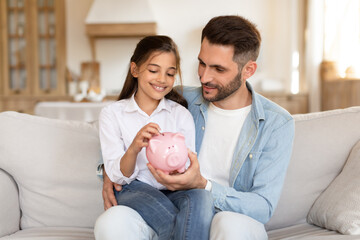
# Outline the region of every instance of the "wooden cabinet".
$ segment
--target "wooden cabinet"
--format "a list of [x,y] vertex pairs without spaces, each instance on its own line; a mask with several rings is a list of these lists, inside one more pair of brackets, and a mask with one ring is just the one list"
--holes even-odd
[[31,113],[33,112],[33,108],[36,103],[34,98],[28,98],[24,97],[23,99],[17,98],[12,98],[8,99],[5,101],[3,101],[3,108],[6,109],[16,109],[16,111],[23,113]]
[[10,110],[30,112],[34,104],[41,98],[46,100],[46,96],[52,99],[66,97],[65,68],[66,70],[65,41],[65,4],[64,0],[0,0],[0,98],[0,111]]
[[47,101],[52,101],[50,102],[59,101],[72,101],[72,97],[70,96],[36,96],[38,97],[30,96],[0,96],[0,109],[4,109],[1,111],[15,111],[23,113],[34,114],[34,110],[37,103]]
[[343,108],[354,106],[360,106],[360,79],[335,79],[333,80],[323,80],[321,88],[322,98],[321,96],[322,102],[322,111],[329,110]]
[[298,114],[307,113],[309,112],[308,99],[308,94],[304,93],[297,94],[283,93],[262,93],[260,94],[281,106],[282,107],[292,114]]

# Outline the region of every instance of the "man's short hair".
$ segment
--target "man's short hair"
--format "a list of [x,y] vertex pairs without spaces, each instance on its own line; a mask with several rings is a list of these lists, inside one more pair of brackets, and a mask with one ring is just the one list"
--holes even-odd
[[233,16],[220,16],[212,18],[204,28],[202,32],[201,42],[205,38],[212,44],[230,46],[234,46],[234,53],[233,60],[238,63],[239,67],[245,65],[249,60],[256,61],[258,56],[261,42],[261,37],[259,32],[254,24],[248,20],[240,16]]

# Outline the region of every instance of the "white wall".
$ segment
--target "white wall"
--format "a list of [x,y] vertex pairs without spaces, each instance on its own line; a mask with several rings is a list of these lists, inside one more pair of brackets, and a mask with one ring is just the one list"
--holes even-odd
[[[286,91],[290,91],[291,67],[291,43],[296,34],[296,30],[291,24],[291,1],[299,0],[254,0],[250,1],[244,0],[228,0],[224,1],[214,0],[184,0],[180,1],[174,0],[149,0],[158,28],[158,33],[170,36],[178,45],[182,60],[183,80],[185,85],[199,85],[197,74],[197,57],[200,46],[201,29],[213,17],[219,15],[235,14],[243,16],[254,22],[258,27],[262,35],[263,40],[258,63],[258,72],[249,80],[259,87],[260,80],[275,80],[281,83]],[[127,69],[129,59],[139,38],[127,38],[125,39],[101,39],[96,41],[96,49],[97,59],[101,65],[100,74],[102,88],[116,95],[120,91]],[[80,75],[80,62],[91,60],[89,43],[86,37],[84,23],[87,12],[93,0],[67,0],[67,62],[69,69]]]

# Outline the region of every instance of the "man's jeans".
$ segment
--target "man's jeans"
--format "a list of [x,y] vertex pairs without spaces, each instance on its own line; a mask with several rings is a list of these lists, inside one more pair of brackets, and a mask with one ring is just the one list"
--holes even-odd
[[212,195],[207,191],[203,189],[194,189],[183,191],[177,191],[159,190],[145,183],[136,180],[124,186],[120,192],[114,191],[119,205],[127,206],[137,211],[146,222],[156,233],[160,240],[165,239],[205,239],[209,239],[211,222],[215,212]]

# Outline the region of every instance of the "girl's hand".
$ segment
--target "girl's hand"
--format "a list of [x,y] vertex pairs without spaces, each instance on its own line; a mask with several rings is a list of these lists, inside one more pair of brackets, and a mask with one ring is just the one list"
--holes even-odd
[[141,129],[139,131],[133,140],[133,141],[122,158],[120,162],[120,169],[124,176],[129,177],[134,173],[136,163],[136,159],[138,154],[141,150],[144,147],[148,146],[148,142],[151,137],[159,134],[160,128],[157,123],[150,123],[146,125]]
[[148,146],[148,142],[151,137],[160,133],[160,128],[158,124],[154,123],[149,123],[139,130],[128,150],[128,151],[132,151],[133,153],[138,154],[141,150],[143,147],[147,147]]

